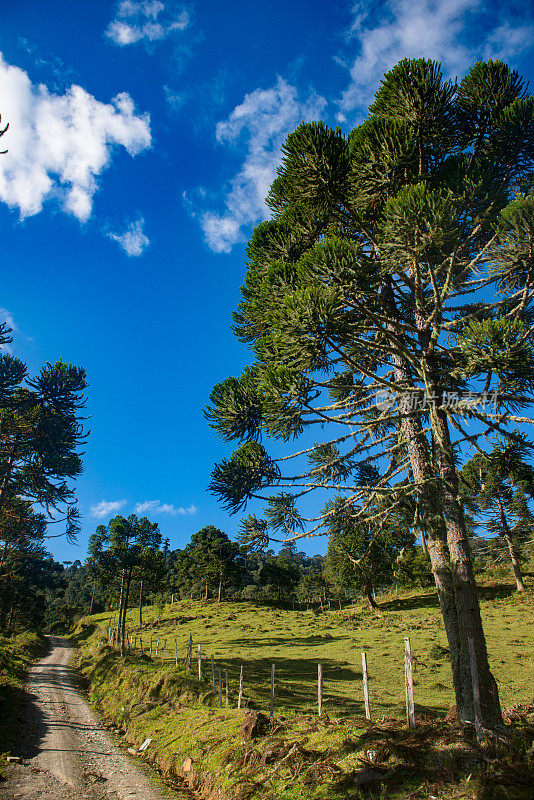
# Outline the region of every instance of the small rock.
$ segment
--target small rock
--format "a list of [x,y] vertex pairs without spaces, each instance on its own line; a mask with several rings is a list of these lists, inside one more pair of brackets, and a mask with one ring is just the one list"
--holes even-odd
[[139,748],[139,752],[144,752],[152,742],[152,738],[147,738],[142,744]]
[[191,771],[192,767],[192,759],[189,757],[184,760],[184,761],[182,765],[182,772],[187,774]]
[[383,781],[385,777],[385,775],[369,767],[364,767],[364,768],[354,773],[353,778],[353,785],[358,786],[366,786],[375,785]]
[[267,717],[260,712],[252,710],[249,710],[245,715],[241,729],[241,738],[242,740],[254,738],[262,733],[265,725],[268,721]]

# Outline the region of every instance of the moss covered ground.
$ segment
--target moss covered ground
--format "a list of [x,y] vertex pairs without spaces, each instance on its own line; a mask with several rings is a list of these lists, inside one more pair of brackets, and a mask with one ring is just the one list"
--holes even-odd
[[[145,609],[143,629],[136,626],[137,612],[128,612],[130,634],[142,637],[145,652],[152,637],[152,657],[133,652],[123,659],[107,645],[106,630],[111,615],[103,614],[82,622],[79,665],[88,682],[89,697],[105,717],[123,730],[127,741],[138,747],[147,737],[153,740],[145,753],[171,781],[187,779],[194,789],[218,798],[279,797],[284,800],[359,797],[362,791],[372,797],[474,797],[488,799],[530,800],[534,778],[527,751],[534,736],[533,717],[534,673],[533,592],[520,596],[504,583],[481,587],[482,605],[491,663],[499,685],[503,706],[513,707],[508,745],[488,741],[489,754],[479,749],[470,731],[442,720],[453,699],[445,642],[435,597],[430,591],[380,598],[380,609],[376,614],[359,607],[325,610],[292,610],[241,603],[207,603],[184,601],[167,606],[158,621],[155,608]],[[246,706],[268,712],[270,664],[276,664],[276,698],[274,719],[254,741],[242,741],[239,733],[245,711],[236,709],[238,670],[244,664]],[[195,648],[200,642],[204,658],[213,655],[216,666],[229,674],[229,705],[220,708],[218,693],[212,691],[210,661],[203,658],[203,682],[196,680],[196,663],[190,673],[183,666],[190,633]],[[415,694],[418,728],[407,732],[404,721],[403,637],[410,636],[415,662]],[[361,649],[366,649],[369,664],[373,725],[369,726],[362,714]],[[324,718],[317,717],[316,682],[318,661],[324,664]],[[488,764],[501,765],[498,782]],[[384,778],[374,786],[373,770]],[[180,658],[175,666],[174,639]]]

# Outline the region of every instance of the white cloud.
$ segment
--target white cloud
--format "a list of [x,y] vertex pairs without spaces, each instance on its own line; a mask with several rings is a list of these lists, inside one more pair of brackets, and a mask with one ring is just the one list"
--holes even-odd
[[526,50],[532,46],[534,39],[534,25],[530,24],[514,26],[507,21],[495,28],[488,38],[483,50],[483,55],[485,59],[500,59],[506,61],[516,55]]
[[148,513],[163,514],[168,514],[172,516],[185,515],[192,515],[196,513],[197,509],[193,504],[187,507],[176,507],[171,504],[162,503],[158,500],[148,500],[135,505],[135,513],[140,514]]
[[100,519],[110,516],[114,513],[119,512],[126,504],[126,500],[107,501],[103,500],[90,508],[91,515]]
[[326,105],[325,99],[312,92],[305,101],[299,100],[296,88],[280,77],[275,86],[265,90],[258,89],[246,95],[242,103],[235,107],[227,119],[218,123],[216,129],[216,138],[219,143],[236,143],[243,135],[248,139],[247,152],[241,168],[231,182],[225,200],[225,212],[208,211],[201,214],[201,225],[209,247],[216,252],[229,252],[236,243],[244,239],[242,228],[260,221],[269,215],[264,199],[276,174],[276,170],[281,158],[280,148],[286,136],[302,122],[318,118]]
[[190,25],[190,17],[184,6],[171,2],[164,3],[159,0],[123,0],[118,4],[115,17],[110,23],[105,32],[106,36],[119,46],[125,46],[144,41],[151,42],[164,39],[177,32],[185,30]]
[[93,197],[98,187],[97,177],[109,166],[114,146],[121,145],[133,156],[151,145],[149,116],[136,114],[133,101],[127,93],[120,93],[108,104],[99,101],[80,86],[73,85],[62,95],[52,94],[44,84],[33,85],[26,72],[5,62],[0,53],[0,91],[3,119],[11,126],[1,141],[8,153],[0,157],[0,199],[11,208],[18,209],[22,218],[39,213],[45,201],[53,198],[60,203],[64,211],[85,222],[91,215]]
[[[4,308],[0,307],[0,323],[6,323],[13,333],[17,333],[18,328],[12,315],[11,312]],[[12,346],[8,343],[0,344],[0,350],[8,353],[12,353]]]
[[150,241],[143,231],[144,219],[140,216],[138,219],[130,223],[126,230],[122,234],[114,233],[108,233],[108,238],[114,240],[121,246],[128,256],[140,256],[149,245]]
[[377,7],[360,0],[354,7],[354,20],[350,33],[350,41],[357,42],[359,52],[356,58],[346,65],[350,72],[350,82],[340,98],[338,120],[343,122],[346,118],[345,112],[367,105],[375,92],[384,73],[403,58],[425,57],[440,61],[445,73],[452,78],[461,73],[478,57],[511,58],[531,44],[532,26],[516,19],[512,25],[508,22],[501,24],[497,18],[495,28],[487,36],[473,35],[474,30],[481,31],[478,15],[484,12],[483,0],[390,0],[380,6],[380,19],[371,21],[370,10]]

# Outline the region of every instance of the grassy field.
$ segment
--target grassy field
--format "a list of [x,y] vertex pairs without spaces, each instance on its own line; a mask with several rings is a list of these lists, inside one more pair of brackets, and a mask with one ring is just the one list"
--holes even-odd
[[[404,707],[404,637],[409,636],[414,660],[414,691],[416,703],[432,711],[446,711],[454,702],[445,636],[435,595],[431,592],[380,598],[380,611],[373,613],[359,606],[341,610],[310,611],[284,610],[246,603],[207,603],[182,601],[166,607],[159,622],[153,608],[145,608],[143,629],[139,630],[137,611],[131,610],[128,615],[128,629],[143,640],[144,649],[153,639],[153,654],[159,638],[159,656],[165,643],[164,659],[174,663],[174,639],[182,663],[191,633],[195,651],[199,643],[204,657],[203,674],[211,677],[211,668],[205,659],[213,654],[217,668],[228,670],[231,699],[235,703],[240,665],[244,666],[244,697],[262,709],[268,708],[271,664],[276,664],[276,708],[279,713],[313,712],[317,702],[317,663],[322,662],[324,671],[324,711],[334,717],[362,712],[361,650],[366,650],[370,681],[371,703],[375,716],[397,712],[402,715]],[[499,686],[503,706],[532,700],[534,693],[534,597],[531,591],[520,597],[507,583],[481,587],[483,617],[492,667]],[[109,615],[99,615],[102,622],[110,619]],[[191,673],[196,674],[196,663]]]
[[[511,586],[503,583],[481,587],[482,605],[491,663],[499,685],[503,707],[522,704],[507,716],[507,743],[490,740],[478,746],[472,729],[443,719],[454,701],[444,636],[436,599],[431,591],[380,597],[380,611],[373,613],[359,605],[341,610],[285,610],[247,603],[181,602],[166,606],[159,621],[154,608],[145,608],[143,629],[136,627],[137,611],[128,612],[130,634],[143,638],[145,652],[152,637],[153,657],[132,652],[123,657],[107,644],[108,613],[82,620],[76,635],[78,668],[86,680],[88,697],[111,726],[121,729],[122,741],[137,748],[148,737],[152,743],[140,757],[149,761],[186,797],[191,787],[197,795],[224,800],[247,800],[261,797],[276,800],[339,800],[363,798],[401,800],[461,800],[534,800],[534,759],[531,752],[534,735],[534,592],[517,595]],[[240,730],[246,711],[236,709],[239,668],[243,663],[247,706],[268,712],[270,667],[276,664],[276,702],[273,722],[266,719],[258,738],[242,740]],[[405,723],[403,652],[405,635],[410,637],[415,664],[416,731],[408,730]],[[218,693],[212,691],[210,659],[213,654],[216,669],[229,670],[230,701],[220,709]],[[361,649],[367,650],[370,674],[372,725],[367,724],[362,711]],[[190,633],[195,647],[200,643],[203,655],[203,682],[197,681],[195,660],[190,673],[183,667]],[[319,720],[316,703],[317,663],[324,664],[324,716]],[[175,666],[174,643],[175,638],[180,662]],[[159,655],[155,657],[155,645],[159,638]]]

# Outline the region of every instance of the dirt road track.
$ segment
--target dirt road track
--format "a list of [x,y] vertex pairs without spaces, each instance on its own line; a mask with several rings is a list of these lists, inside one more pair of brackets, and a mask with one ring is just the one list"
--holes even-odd
[[65,641],[57,637],[50,637],[51,652],[31,669],[28,684],[29,698],[20,727],[20,737],[11,750],[12,755],[19,755],[23,760],[21,764],[8,766],[8,780],[0,785],[0,800],[163,800],[169,795],[158,790],[148,778],[136,768],[113,742],[86,702],[75,690],[70,669],[68,664],[72,651]]

